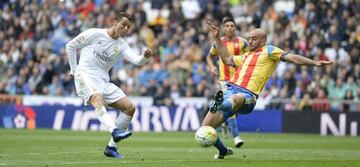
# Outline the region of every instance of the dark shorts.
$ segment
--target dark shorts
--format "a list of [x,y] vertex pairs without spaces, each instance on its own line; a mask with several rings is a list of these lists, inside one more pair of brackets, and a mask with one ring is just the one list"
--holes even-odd
[[256,95],[250,91],[238,86],[228,83],[227,82],[225,90],[224,88],[223,90],[224,92],[224,100],[227,100],[231,96],[235,94],[239,94],[241,93],[244,97],[245,99],[244,104],[240,110],[232,112],[230,111],[220,111],[223,112],[224,120],[225,121],[236,113],[237,114],[247,114],[251,112],[254,108],[256,104],[257,96],[258,95]]

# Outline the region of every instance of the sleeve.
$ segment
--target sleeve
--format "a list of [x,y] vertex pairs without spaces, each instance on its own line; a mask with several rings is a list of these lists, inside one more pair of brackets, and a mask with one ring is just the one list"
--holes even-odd
[[212,55],[218,55],[218,52],[216,48],[215,42],[214,42],[211,47],[209,53]]
[[126,45],[124,51],[122,53],[125,59],[132,63],[136,65],[141,65],[145,64],[148,60],[149,58],[144,57],[146,56],[136,54],[129,46],[130,45]]
[[233,66],[238,67],[242,65],[243,56],[245,55],[241,55],[239,56],[233,56],[232,58],[233,62]]
[[243,42],[243,47],[242,52],[243,50],[242,54],[243,53],[249,52],[249,45],[247,41],[245,39]]
[[93,29],[89,29],[81,33],[66,44],[66,52],[68,57],[70,68],[71,69],[70,74],[75,74],[75,73],[77,66],[77,49],[83,48],[85,46],[91,44],[94,38],[94,34],[95,34]]
[[280,60],[285,61],[285,58],[288,53],[289,52],[286,52],[283,50],[277,47],[271,46],[273,45],[268,45],[267,48],[267,52],[268,56],[271,60],[278,61]]
[[241,53],[243,54],[249,51],[249,46],[248,41],[244,38],[240,36],[238,36],[239,41],[240,40],[242,48],[241,47],[242,52]]

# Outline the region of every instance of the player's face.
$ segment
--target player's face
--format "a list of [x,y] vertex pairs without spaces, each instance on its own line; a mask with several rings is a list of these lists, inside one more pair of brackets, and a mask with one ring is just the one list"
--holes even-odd
[[249,35],[248,39],[249,45],[249,50],[251,51],[255,51],[259,48],[262,47],[263,40],[260,36],[255,33],[251,32]]
[[132,25],[132,22],[128,19],[125,17],[123,18],[118,22],[116,21],[115,20],[114,27],[115,25],[114,29],[116,36],[122,37],[128,33]]
[[231,37],[235,35],[236,26],[234,22],[230,21],[229,21],[225,23],[224,26],[224,32],[226,36],[230,36]]

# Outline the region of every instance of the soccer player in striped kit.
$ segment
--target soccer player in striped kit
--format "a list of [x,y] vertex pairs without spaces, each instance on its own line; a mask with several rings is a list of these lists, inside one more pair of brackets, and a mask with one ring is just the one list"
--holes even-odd
[[[241,37],[236,35],[236,24],[234,19],[229,17],[225,17],[222,22],[222,27],[224,32],[224,36],[220,39],[231,55],[236,56],[241,56],[248,51],[248,44],[245,39]],[[219,59],[218,51],[214,44],[211,48],[208,56],[207,57],[207,62],[209,69],[210,73],[213,77],[218,76],[218,88],[226,91],[226,82],[229,82],[231,77],[237,69],[239,67],[235,67],[224,64],[221,59]],[[222,124],[222,130],[224,137],[228,137],[228,127],[229,125],[234,141],[235,147],[241,147],[244,142],[239,135],[238,124],[237,126],[236,115],[235,113],[234,115],[228,118],[225,123]],[[218,59],[218,69],[214,64],[214,59]]]
[[[91,104],[94,108],[99,121],[104,125],[111,134],[111,138],[104,152],[105,156],[117,158],[123,158],[123,156],[117,152],[117,142],[131,136],[131,131],[126,131],[130,123],[135,110],[135,106],[119,87],[110,82],[109,71],[118,59],[125,59],[136,65],[143,65],[153,54],[151,49],[146,49],[142,55],[137,55],[130,48],[123,38],[128,32],[133,24],[130,17],[127,13],[120,12],[116,17],[111,28],[107,29],[93,28],[86,30],[70,41],[66,46],[66,50],[71,70],[69,75],[74,76],[74,78],[77,94],[84,99],[85,104]],[[106,111],[105,104],[116,109],[120,110],[119,114],[115,122]],[[77,64],[77,50],[81,48],[79,64]]]
[[[299,65],[315,66],[319,67],[333,64],[333,61],[318,61],[307,58],[300,55],[289,53],[281,49],[271,45],[266,44],[267,39],[265,31],[261,29],[254,29],[249,34],[249,51],[242,56],[234,56],[230,54],[224,45],[219,35],[219,28],[209,21],[208,26],[210,34],[214,40],[220,56],[224,64],[239,67],[227,84],[227,89],[224,93],[222,90],[218,90],[214,97],[214,103],[210,104],[210,109],[202,123],[202,126],[207,126],[216,127],[236,113],[239,114],[248,114],[254,109],[258,95],[261,92],[272,73],[276,68],[277,63],[281,60]],[[233,150],[223,144],[219,137],[218,137],[214,145],[219,151],[214,158],[217,159],[224,159],[225,156],[233,154]]]

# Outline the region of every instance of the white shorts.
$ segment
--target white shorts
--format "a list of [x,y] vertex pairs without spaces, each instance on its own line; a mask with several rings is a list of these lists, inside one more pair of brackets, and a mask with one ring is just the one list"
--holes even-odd
[[88,106],[91,95],[99,93],[103,96],[104,102],[106,105],[111,104],[122,98],[126,96],[122,90],[114,84],[112,83],[107,82],[104,78],[88,74],[85,71],[79,70],[75,73],[74,79],[77,95],[84,99],[84,104]]

